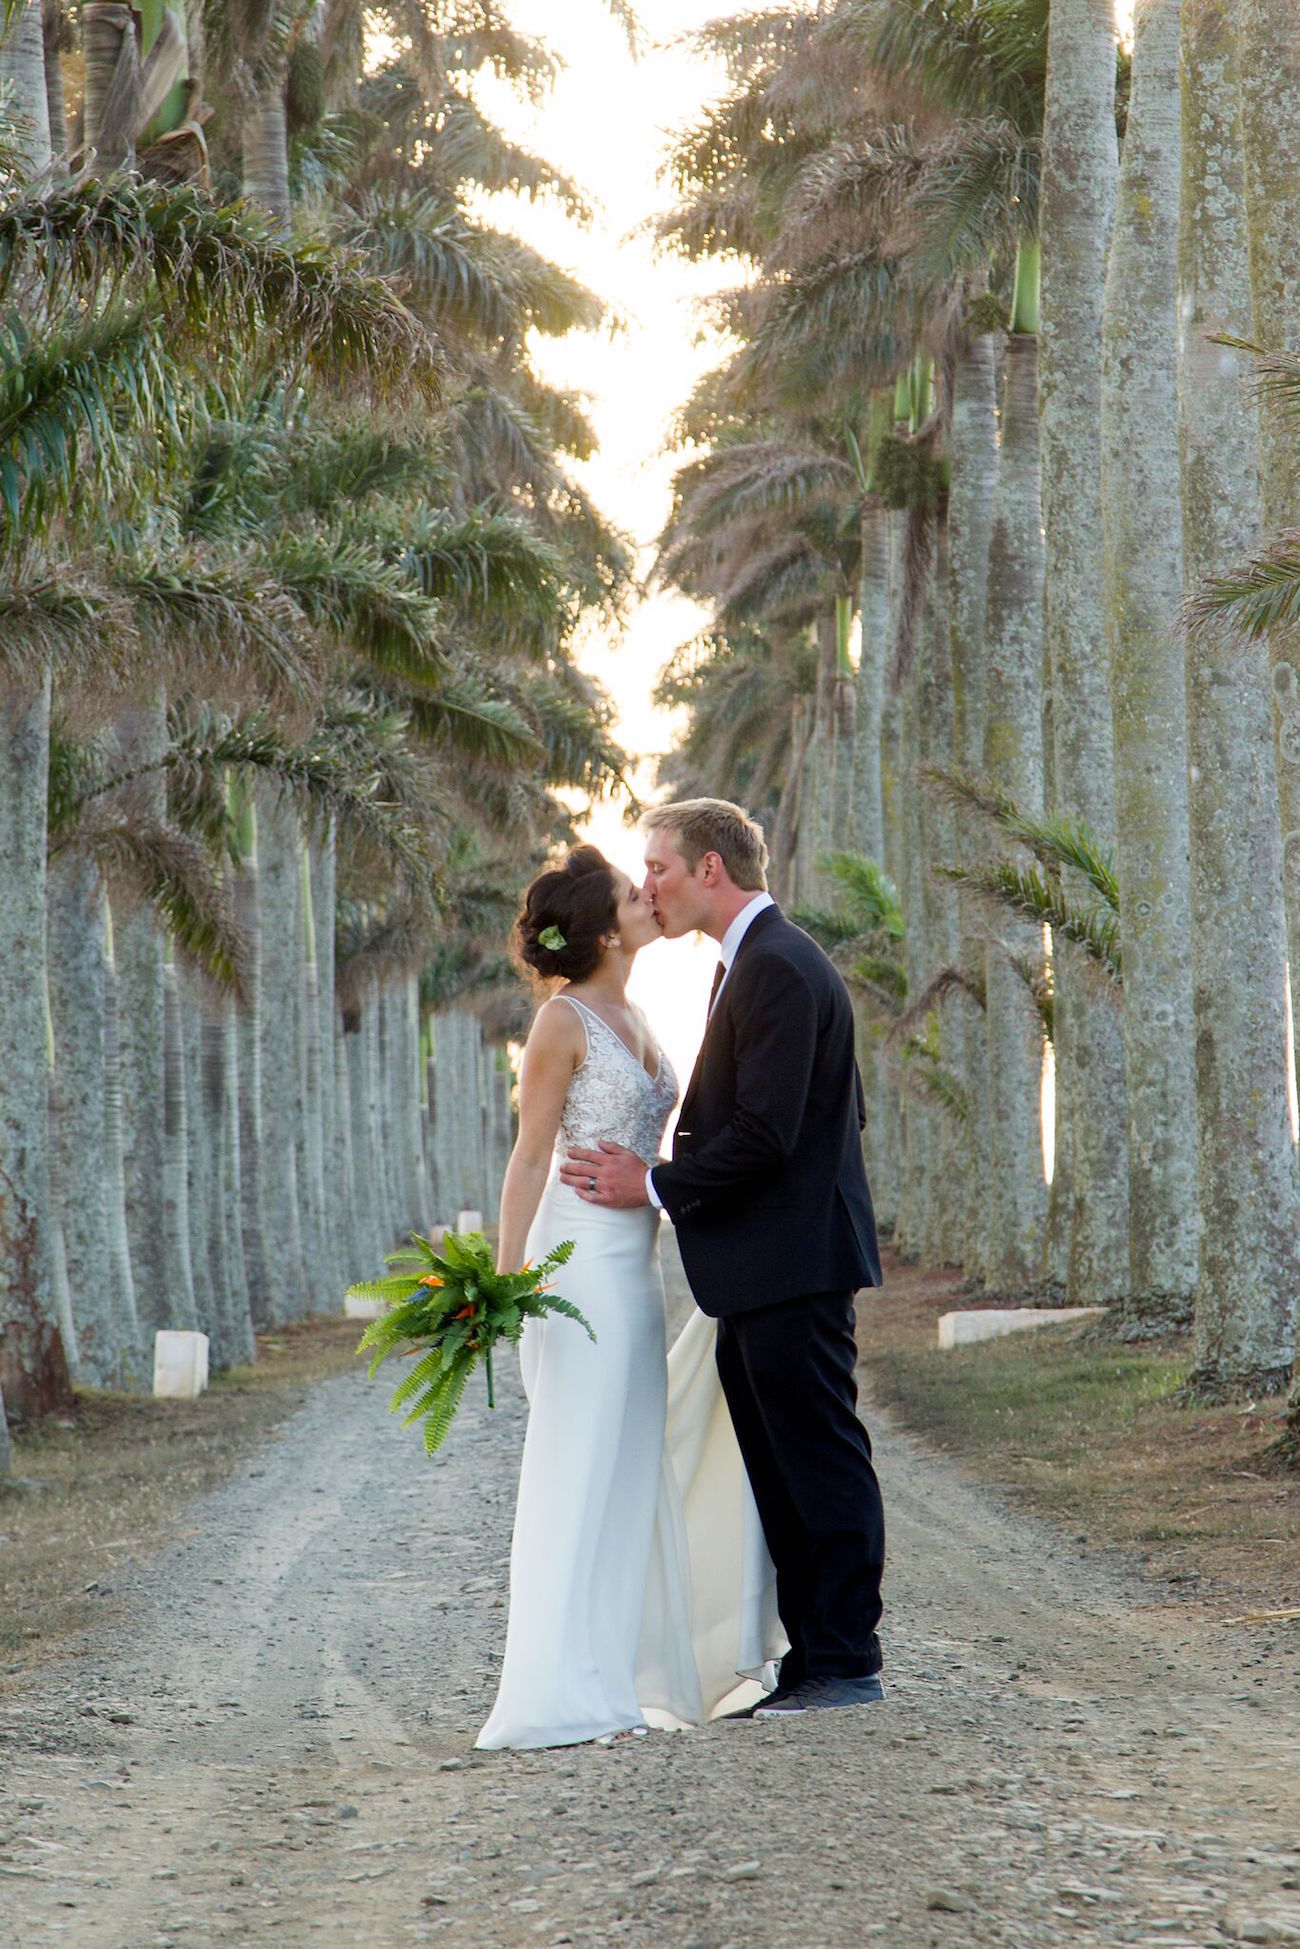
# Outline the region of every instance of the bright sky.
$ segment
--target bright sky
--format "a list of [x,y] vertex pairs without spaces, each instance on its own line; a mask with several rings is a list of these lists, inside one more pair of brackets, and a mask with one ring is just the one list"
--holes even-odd
[[[490,198],[492,220],[515,231],[604,296],[623,328],[537,344],[537,362],[547,379],[585,392],[600,441],[599,455],[576,471],[599,506],[639,544],[643,573],[652,560],[652,544],[668,513],[672,459],[663,452],[667,422],[702,372],[720,356],[720,343],[705,333],[695,301],[719,281],[718,271],[657,254],[646,224],[672,197],[658,178],[670,131],[692,121],[723,84],[721,71],[701,61],[676,37],[720,12],[720,0],[656,0],[642,8],[657,41],[634,62],[624,35],[599,0],[509,0],[508,12],[515,27],[545,42],[565,65],[554,90],[535,106],[495,84],[477,89],[485,110],[518,141],[546,157],[578,181],[598,207],[595,222],[584,230],[555,207]],[[655,680],[674,649],[700,629],[705,612],[681,597],[658,591],[634,606],[619,640],[594,638],[581,645],[580,660],[614,699],[621,742],[643,761],[636,783],[644,795],[653,789],[653,757],[672,745],[672,723],[650,701]],[[684,1081],[700,1036],[716,949],[709,943],[685,941],[658,944],[641,955],[632,984]],[[589,822],[588,835],[617,863],[640,878],[640,845],[616,806],[601,806]]]

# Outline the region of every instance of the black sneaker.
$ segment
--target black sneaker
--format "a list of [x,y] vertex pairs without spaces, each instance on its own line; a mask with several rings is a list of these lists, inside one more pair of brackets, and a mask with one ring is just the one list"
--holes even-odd
[[797,1715],[809,1711],[863,1705],[883,1701],[886,1695],[879,1673],[863,1677],[810,1677],[786,1694],[775,1694],[755,1707],[753,1715],[756,1719]]

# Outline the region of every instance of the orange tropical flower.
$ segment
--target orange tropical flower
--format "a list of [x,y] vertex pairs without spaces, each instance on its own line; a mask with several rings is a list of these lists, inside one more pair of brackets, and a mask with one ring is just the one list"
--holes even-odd
[[454,1316],[455,1320],[459,1321],[467,1318],[472,1318],[476,1315],[477,1309],[475,1303],[469,1303]]
[[439,1288],[443,1286],[444,1282],[441,1278],[435,1275],[429,1275],[420,1279],[418,1283],[422,1286],[430,1288]]

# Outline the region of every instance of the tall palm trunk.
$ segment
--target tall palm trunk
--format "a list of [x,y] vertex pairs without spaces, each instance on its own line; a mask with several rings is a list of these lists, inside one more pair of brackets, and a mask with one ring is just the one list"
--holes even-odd
[[[940,517],[925,617],[923,658],[918,677],[918,755],[921,767],[951,768],[954,760],[955,719],[947,597],[949,584],[946,520]],[[921,889],[927,957],[926,980],[955,963],[959,949],[958,916],[952,892],[933,871],[953,858],[953,816],[946,802],[929,788],[918,788],[921,853]],[[962,1255],[967,1159],[963,1128],[950,1113],[937,1108],[932,1115],[932,1151],[937,1183],[927,1205],[923,1255],[929,1263],[959,1264]],[[940,1020],[941,1060],[961,1078],[964,1064],[963,1020],[955,1009],[945,1011]]]
[[47,673],[32,695],[2,701],[0,721],[0,964],[5,970],[5,1007],[0,1012],[0,1327],[0,1382],[11,1412],[29,1418],[70,1402],[68,1363],[57,1323],[53,1279],[47,1136],[46,913],[46,840],[50,681]]
[[227,999],[204,1025],[205,1087],[212,1095],[220,1094],[220,1116],[214,1120],[220,1129],[221,1158],[218,1180],[218,1211],[220,1218],[223,1277],[218,1290],[223,1302],[225,1359],[232,1365],[250,1364],[256,1357],[243,1237],[243,1168],[240,1141],[240,1094],[239,1050],[234,1003]]
[[[1022,251],[1022,284],[1029,282],[1007,341],[1001,423],[1001,451],[990,541],[985,640],[984,772],[1033,812],[1041,811],[1043,790],[1042,713],[1042,550],[1039,458],[1036,410],[1037,346],[1032,257]],[[1046,1203],[1040,1108],[1042,1049],[1040,1025],[1006,949],[1035,960],[1042,953],[1038,930],[1025,923],[999,923],[1000,941],[991,943],[985,957],[989,1083],[990,1173],[988,1282],[994,1291],[1009,1293],[1033,1289],[1041,1282]]]
[[310,849],[304,840],[300,848],[300,878],[303,930],[301,1061],[297,1153],[302,1212],[304,1267],[311,1286],[311,1311],[321,1311],[326,1279],[336,1278],[336,1268],[331,1266],[328,1242],[326,1180],[325,1176],[324,1085],[318,953]]
[[773,869],[772,884],[775,897],[786,904],[794,905],[799,897],[797,865],[798,845],[798,817],[808,733],[807,700],[797,695],[790,702],[789,753],[772,836],[771,849]]
[[83,10],[83,46],[85,77],[83,108],[84,147],[94,152],[96,169],[103,174],[122,167],[132,160],[140,103],[140,48],[135,10],[117,0],[95,0]]
[[[903,865],[899,891],[905,917],[904,958],[908,995],[915,998],[932,970],[926,929],[927,911],[921,791],[917,776],[922,755],[922,684],[924,652],[915,659],[900,698],[899,793]],[[901,1145],[898,1215],[895,1243],[906,1260],[920,1258],[931,1234],[931,1205],[937,1191],[935,1164],[936,1113],[918,1092],[904,1086],[901,1096]],[[903,1055],[902,1068],[905,1078],[907,1058]]]
[[182,975],[179,981],[181,1032],[184,1066],[189,1254],[195,1301],[196,1325],[210,1338],[210,1366],[217,1367],[228,1364],[224,1354],[222,1328],[223,1300],[220,1288],[224,1272],[222,1254],[218,1180],[222,1146],[214,1105],[206,1085],[205,1050],[206,1000],[195,977]]
[[7,93],[13,126],[11,138],[29,176],[37,176],[50,167],[52,156],[46,79],[42,0],[21,0],[0,41],[0,87]]
[[286,73],[283,58],[272,58],[264,53],[255,93],[245,107],[243,121],[243,195],[250,201],[262,205],[278,228],[287,229],[290,221],[290,200],[287,123],[285,97]]
[[[990,537],[998,468],[995,344],[991,333],[966,340],[955,360],[948,442],[951,466],[947,519],[949,574],[949,656],[953,694],[953,751],[956,762],[970,772],[982,769],[985,710],[984,654]],[[982,1285],[989,1275],[988,1184],[992,1168],[986,1011],[976,1003],[962,998],[949,1003],[949,1012],[961,1009],[963,1065],[971,1112],[966,1128],[961,1257],[968,1279]],[[982,988],[985,930],[972,897],[964,892],[958,902],[958,964]]]
[[[1300,18],[1289,0],[1241,0],[1237,15],[1253,338],[1269,349],[1300,353],[1300,233],[1295,210],[1296,183],[1300,181]],[[1300,625],[1272,630],[1269,641],[1283,857],[1288,957],[1294,995],[1300,992],[1300,790]],[[1265,531],[1273,535],[1296,522],[1300,495],[1300,451],[1294,420],[1268,401],[1260,417],[1261,497]],[[1300,1444],[1300,1375],[1294,1380],[1287,1414],[1290,1438]]]
[[[859,593],[861,634],[854,717],[853,796],[849,828],[851,849],[883,866],[885,847],[882,767],[886,685],[889,656],[889,530],[887,513],[873,500],[864,508],[861,526],[861,572]],[[868,1120],[864,1132],[864,1152],[877,1220],[883,1233],[892,1234],[897,1220],[900,1131],[898,1091],[889,1058],[879,1045],[879,1031],[860,1003],[855,1005],[858,1050]]]
[[[1112,0],[1053,0],[1049,23],[1041,216],[1043,258],[1039,366],[1039,417],[1043,475],[1045,661],[1052,698],[1054,811],[1085,823],[1104,847],[1115,844],[1114,760],[1104,626],[1100,447],[1101,335],[1107,254],[1114,213],[1118,165],[1114,112],[1115,22]],[[1113,1004],[1077,973],[1065,948],[1054,957],[1059,1012],[1055,1080],[1066,1122],[1058,1118],[1058,1177],[1063,1137],[1072,1147],[1066,1292],[1071,1304],[1107,1303],[1125,1292],[1129,1275],[1127,1115],[1122,1022]],[[1086,898],[1081,885],[1070,884],[1073,897]]]
[[[1196,1076],[1202,1240],[1195,1315],[1196,1385],[1208,1392],[1263,1391],[1283,1385],[1293,1346],[1293,1304],[1300,1291],[1300,1223],[1285,1088],[1285,933],[1276,778],[1265,645],[1229,642],[1209,632],[1191,637],[1186,650]],[[1188,587],[1225,568],[1257,540],[1259,513],[1256,427],[1245,405],[1241,360],[1209,336],[1250,337],[1251,323],[1235,37],[1226,0],[1182,0],[1183,176],[1179,241],[1179,393],[1185,574]]]
[[107,1230],[106,1277],[114,1319],[113,1340],[120,1361],[115,1386],[135,1391],[147,1389],[151,1381],[152,1363],[146,1354],[139,1319],[126,1215],[125,1147],[116,951],[110,912],[106,900],[102,905],[104,945],[103,974],[104,1075],[104,1166]]
[[344,1285],[367,1275],[362,1271],[378,1262],[369,1232],[370,1218],[362,1203],[362,1184],[358,1167],[354,1166],[352,1143],[352,1096],[350,1068],[357,1046],[357,1038],[347,1033],[340,1018],[335,1028],[334,1049],[336,1112],[333,1155],[335,1160],[334,1186],[339,1216],[337,1273]]
[[1182,589],[1176,374],[1175,288],[1180,164],[1177,0],[1137,0],[1133,84],[1105,293],[1102,350],[1102,529],[1116,785],[1117,849],[1124,932],[1124,1027],[1130,1139],[1130,1280],[1126,1306],[1137,1321],[1188,1315],[1197,1276],[1196,1115],[1192,1039],[1185,684],[1182,647],[1175,625]]
[[173,957],[168,953],[163,969],[164,1079],[163,1095],[164,1161],[162,1188],[165,1272],[169,1306],[169,1325],[189,1330],[198,1327],[190,1239],[188,1107],[186,1089],[185,1054],[179,981]]
[[[181,1205],[168,1152],[168,1069],[163,938],[150,913],[141,908],[115,927],[121,1054],[127,1223],[138,1312],[149,1352],[156,1329],[193,1326],[195,1309],[187,1246],[183,1253],[176,1231]],[[149,706],[125,713],[118,724],[118,740],[126,766],[151,765],[167,746],[166,703],[160,694]],[[153,815],[161,821],[166,813],[162,771],[154,770],[145,785]],[[178,1113],[173,1098],[170,1114]]]
[[345,1191],[340,1166],[339,1104],[337,1056],[337,1014],[335,986],[337,852],[335,834],[331,825],[313,848],[311,872],[318,998],[319,1042],[321,1073],[321,1138],[325,1209],[323,1258],[336,1285],[346,1257]]
[[350,1144],[359,1263],[376,1266],[390,1246],[383,1215],[379,1208],[379,1188],[369,1115],[367,1071],[367,1053],[363,1014],[356,1031],[347,1036],[346,1063],[349,1094]]
[[260,796],[258,812],[258,860],[260,884],[262,975],[262,1170],[266,1215],[275,1263],[271,1315],[276,1324],[303,1316],[309,1309],[310,1284],[304,1263],[301,1200],[297,1168],[297,1141],[302,1075],[301,1035],[303,1010],[301,1000],[302,928],[298,822],[292,810],[269,793]]
[[109,1229],[106,1167],[105,939],[103,895],[94,869],[85,862],[63,857],[52,864],[47,882],[48,977],[55,1057],[49,1092],[52,1202],[61,1225],[78,1350],[78,1378],[99,1387],[119,1386],[125,1354],[138,1363],[138,1348],[118,1346],[109,1264]]
[[263,1042],[264,1038],[263,928],[264,901],[259,866],[259,835],[256,803],[251,788],[232,795],[232,808],[237,822],[241,862],[234,880],[236,914],[248,948],[248,1002],[238,1021],[237,1054],[239,1085],[238,1133],[240,1164],[241,1235],[250,1315],[254,1328],[265,1329],[278,1317],[276,1287],[281,1271],[272,1261],[265,1178]]
[[835,848],[843,847],[851,827],[855,801],[854,761],[856,745],[856,686],[850,646],[854,603],[846,593],[836,597],[835,620],[836,650],[836,677],[833,700],[834,750],[829,844]]
[[65,94],[60,54],[63,31],[63,15],[60,0],[42,0],[42,19],[45,87],[52,161],[61,161],[67,157],[69,146]]

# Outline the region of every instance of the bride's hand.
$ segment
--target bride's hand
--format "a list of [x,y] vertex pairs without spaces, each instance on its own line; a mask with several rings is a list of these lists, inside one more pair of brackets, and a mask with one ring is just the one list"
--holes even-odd
[[559,1171],[560,1178],[586,1202],[611,1208],[637,1208],[650,1204],[645,1181],[648,1168],[644,1160],[627,1148],[603,1139],[598,1150],[575,1148],[566,1154]]

